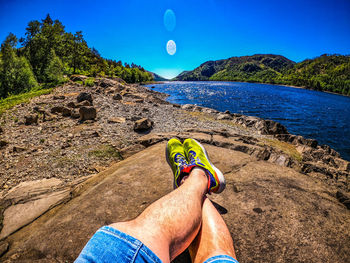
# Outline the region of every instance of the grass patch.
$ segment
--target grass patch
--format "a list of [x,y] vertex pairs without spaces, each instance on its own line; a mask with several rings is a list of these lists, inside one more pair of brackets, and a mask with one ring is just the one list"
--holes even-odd
[[48,89],[44,89],[35,91],[32,91],[25,93],[17,95],[14,95],[0,100],[0,117],[6,110],[10,109],[16,105],[28,102],[30,99],[41,95],[48,94],[52,91],[52,88]]
[[84,85],[89,87],[93,87],[95,84],[95,78],[91,77],[90,77],[84,81]]
[[297,161],[300,162],[302,161],[302,155],[297,151],[295,146],[291,144],[274,139],[262,139],[262,144],[264,144],[272,147],[278,149],[287,154],[292,158]]
[[88,154],[90,157],[105,158],[109,159],[110,158],[117,158],[122,159],[122,157],[120,153],[114,147],[110,145],[100,145],[95,149],[89,152]]

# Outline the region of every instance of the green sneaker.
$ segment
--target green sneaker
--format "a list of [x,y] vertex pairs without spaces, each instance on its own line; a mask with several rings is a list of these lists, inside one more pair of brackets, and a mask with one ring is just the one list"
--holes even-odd
[[191,170],[195,166],[203,168],[208,178],[208,193],[221,193],[225,188],[226,183],[223,175],[221,171],[213,165],[210,161],[207,153],[204,147],[197,141],[193,139],[189,138],[184,141],[183,145],[187,158],[188,162],[189,162],[187,170]]
[[180,187],[180,183],[183,177],[188,174],[188,163],[186,159],[184,149],[182,143],[177,139],[173,138],[168,141],[168,142],[166,146],[166,159],[168,163],[171,168],[174,175],[174,188]]

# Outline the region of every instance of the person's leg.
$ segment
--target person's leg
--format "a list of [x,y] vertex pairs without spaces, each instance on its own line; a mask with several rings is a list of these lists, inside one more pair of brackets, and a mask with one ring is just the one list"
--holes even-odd
[[117,229],[138,239],[154,252],[163,262],[168,262],[173,259],[187,248],[196,236],[199,230],[202,219],[202,208],[204,197],[207,192],[208,180],[203,170],[195,167],[191,172],[189,177],[181,186],[152,204],[139,216],[135,219],[127,222],[116,223],[109,226]]
[[223,219],[217,210],[209,199],[205,198],[202,209],[202,223],[201,228],[197,236],[190,246],[189,250],[193,263],[203,262],[209,258],[219,255],[227,255],[232,257],[236,259],[233,243],[230,233]]

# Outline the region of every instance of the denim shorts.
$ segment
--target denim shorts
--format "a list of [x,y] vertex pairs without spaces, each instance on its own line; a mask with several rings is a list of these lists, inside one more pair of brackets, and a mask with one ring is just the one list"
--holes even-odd
[[[77,263],[96,262],[109,262],[132,263],[161,263],[162,261],[147,247],[139,240],[122,232],[121,232],[114,228],[108,226],[104,226],[98,230],[88,242],[79,255],[75,262]],[[206,263],[239,263],[234,258],[225,255],[212,257],[204,262]]]

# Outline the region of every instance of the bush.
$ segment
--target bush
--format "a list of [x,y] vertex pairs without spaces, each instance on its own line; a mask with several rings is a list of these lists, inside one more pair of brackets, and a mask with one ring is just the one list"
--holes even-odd
[[85,86],[93,87],[95,84],[95,78],[89,78],[85,80],[84,83]]

